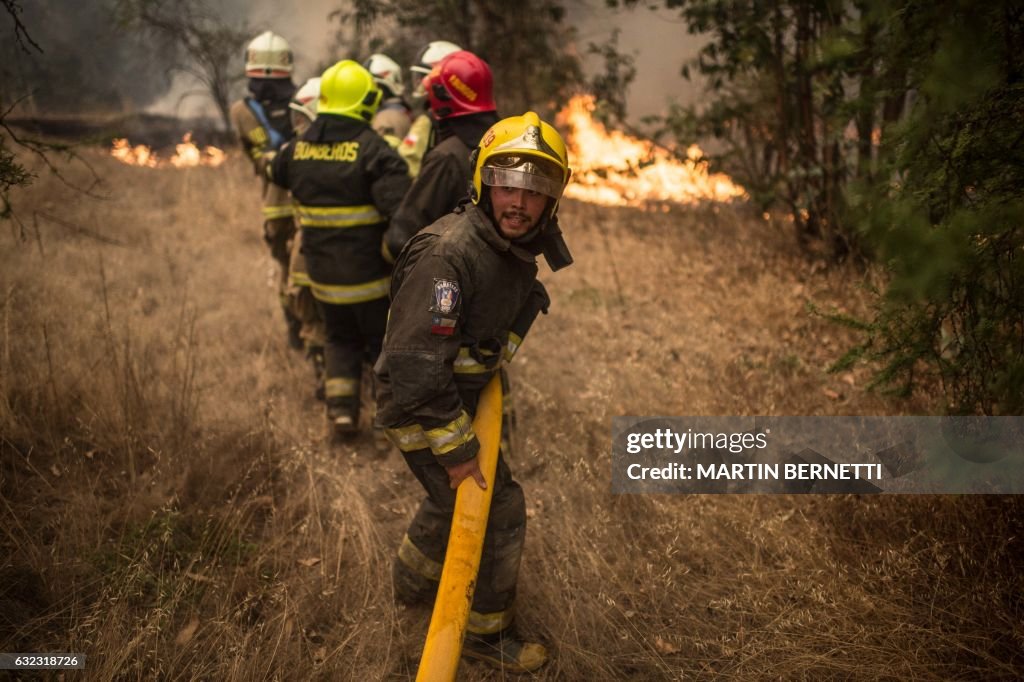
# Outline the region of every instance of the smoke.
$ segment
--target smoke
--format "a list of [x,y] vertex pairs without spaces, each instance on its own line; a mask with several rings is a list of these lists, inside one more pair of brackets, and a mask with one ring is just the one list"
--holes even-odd
[[[299,3],[283,3],[278,0],[209,0],[207,5],[225,20],[237,19],[237,23],[247,25],[253,38],[268,29],[287,39],[293,53],[295,64],[292,80],[298,87],[309,78],[317,76],[334,61],[338,47],[337,40],[338,20],[329,20],[330,14],[342,4],[342,0],[315,0]],[[169,88],[147,107],[147,111],[179,116],[216,118],[216,109],[207,97],[201,95],[201,85],[187,74],[178,73]],[[245,95],[245,80],[241,78],[232,91],[238,98]],[[240,77],[243,63],[240,54],[238,64]]]
[[603,65],[598,57],[585,55],[587,43],[600,44],[608,40],[616,28],[620,31],[618,46],[619,52],[634,56],[637,72],[627,96],[628,120],[637,124],[643,116],[666,113],[670,101],[685,105],[696,103],[704,87],[696,76],[690,82],[681,76],[681,66],[694,58],[707,41],[705,36],[688,34],[686,23],[676,14],[669,10],[640,8],[629,10],[608,8],[602,0],[571,3],[567,8],[568,21],[576,26],[580,53],[584,61],[584,72],[589,77],[601,71]]
[[[591,77],[603,67],[598,58],[584,55],[587,43],[604,43],[616,28],[620,30],[619,47],[625,53],[634,55],[638,75],[628,91],[628,118],[635,123],[644,115],[664,113],[670,101],[686,104],[697,102],[702,88],[698,81],[690,82],[681,76],[681,66],[692,58],[707,41],[705,37],[690,35],[683,20],[670,10],[653,11],[643,8],[632,10],[616,10],[607,7],[603,0],[571,1],[566,3],[566,22],[577,29],[577,51],[584,58],[584,72]],[[328,21],[328,15],[342,4],[339,0],[320,0],[284,5],[278,0],[257,0],[240,5],[247,8],[249,24],[258,32],[269,29],[279,33],[289,40],[296,57],[296,83],[301,84],[307,78],[319,75],[331,57],[367,57],[345,53],[345,46],[337,43],[338,20]]]
[[[6,34],[0,44],[0,95],[7,103],[28,95],[22,110],[29,114],[138,110],[184,117],[216,116],[216,111],[194,77],[169,71],[176,57],[172,48],[153,43],[151,38],[131,33],[116,25],[108,0],[36,0],[24,5],[23,21],[45,53],[28,56]],[[634,56],[637,74],[627,96],[628,118],[635,123],[644,115],[664,113],[669,102],[691,103],[697,100],[700,86],[682,79],[679,68],[705,43],[704,37],[688,35],[685,24],[671,10],[613,10],[600,0],[568,0],[566,22],[577,29],[577,52],[583,57],[585,74],[592,76],[603,68],[600,58],[585,55],[587,43],[605,43],[616,28],[620,30],[619,49]],[[365,47],[348,46],[339,41],[340,21],[327,17],[343,5],[343,0],[313,0],[301,3],[282,3],[278,0],[210,0],[207,5],[227,22],[249,27],[253,36],[270,29],[286,37],[295,53],[294,82],[298,85],[318,74],[335,59],[343,57],[365,58]],[[402,64],[409,59],[407,40],[384,27],[375,25],[374,33]],[[243,78],[235,86],[237,97],[245,93]],[[242,58],[239,54],[238,67],[241,76]]]
[[[292,79],[300,86],[306,79],[317,76],[326,68],[337,47],[336,35],[339,25],[337,20],[328,20],[329,15],[342,4],[341,0],[314,0],[298,3],[283,3],[278,0],[256,0],[243,3],[254,36],[265,30],[271,30],[288,39],[295,58],[295,70]],[[344,53],[338,57],[351,56]],[[351,55],[357,58],[366,55]]]
[[13,39],[13,32],[4,24],[0,49],[0,99],[9,104],[20,100],[19,112],[34,116],[68,113],[126,111],[142,106],[167,89],[169,80],[159,47],[117,27],[111,10],[104,3],[75,0],[37,0],[23,4],[22,20],[32,38],[44,51],[26,53]]

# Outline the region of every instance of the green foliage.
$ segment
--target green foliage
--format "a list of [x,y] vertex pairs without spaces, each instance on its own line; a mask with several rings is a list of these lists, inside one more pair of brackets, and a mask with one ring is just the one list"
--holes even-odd
[[1024,414],[1024,226],[1024,85],[1020,46],[1024,37],[1024,11],[1010,2],[985,4],[948,2],[933,6],[904,5],[899,8],[900,21],[887,37],[891,52],[904,62],[908,88],[919,94],[904,120],[884,128],[877,176],[854,187],[851,196],[856,221],[892,274],[891,284],[879,302],[862,350],[864,356],[882,362],[878,383],[909,388],[924,375],[940,381],[952,413]]
[[819,242],[836,260],[852,253],[878,258],[889,270],[889,283],[871,320],[832,319],[861,330],[865,340],[837,362],[838,369],[866,359],[880,364],[873,384],[906,395],[922,382],[941,386],[954,413],[1021,414],[1024,410],[1024,200],[1024,25],[1024,6],[1008,0],[980,4],[956,0],[928,4],[911,0],[666,0],[665,6],[679,10],[691,33],[707,34],[709,40],[692,65],[708,82],[710,99],[699,107],[674,108],[660,125],[682,141],[710,135],[724,143],[717,160],[748,190],[760,207],[788,210],[802,243]]
[[6,139],[0,136],[0,219],[10,218],[11,210],[9,199],[9,191],[13,188],[30,184],[34,176],[24,166],[19,163],[13,153],[6,148]]
[[[16,138],[7,126],[4,120],[11,111],[5,100],[4,91],[0,89],[0,125],[5,133],[0,135],[0,219],[9,219],[12,215],[12,209],[9,198],[10,190],[16,187],[28,186],[35,176],[23,166],[8,147],[8,137],[17,142]],[[22,21],[21,16],[23,9],[17,0],[3,0],[2,6],[14,23],[14,41],[5,41],[9,49],[14,48],[30,55],[32,50],[41,51],[41,49],[30,36]]]
[[624,121],[626,113],[626,94],[636,75],[635,61],[633,55],[625,54],[619,51],[618,46],[620,31],[615,29],[608,41],[602,44],[589,43],[587,53],[601,57],[604,63],[604,70],[591,79],[587,84],[589,92],[594,95],[605,123],[612,121]]
[[[707,35],[708,41],[692,64],[684,66],[683,75],[689,77],[692,67],[704,78],[710,92],[708,100],[695,106],[673,108],[662,122],[661,132],[673,132],[681,142],[688,144],[696,137],[712,136],[722,143],[714,160],[748,190],[761,209],[778,208],[789,213],[802,243],[820,242],[831,257],[841,259],[856,249],[857,236],[844,220],[846,208],[842,188],[850,175],[865,168],[853,168],[860,140],[849,136],[847,128],[856,111],[850,104],[858,87],[864,90],[863,66],[874,57],[865,47],[865,30],[854,6],[834,0],[756,0],[752,2],[713,0],[669,0],[665,6],[679,10],[691,33]],[[870,136],[871,120],[858,127],[858,136]]]

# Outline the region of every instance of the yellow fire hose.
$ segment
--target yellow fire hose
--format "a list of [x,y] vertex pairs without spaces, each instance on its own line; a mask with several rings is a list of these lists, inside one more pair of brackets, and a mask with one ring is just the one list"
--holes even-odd
[[480,444],[478,463],[487,483],[487,489],[482,491],[471,477],[464,480],[458,488],[450,535],[436,599],[416,680],[420,682],[447,682],[455,679],[472,601],[490,507],[501,435],[502,399],[500,377],[496,374],[483,389],[473,423],[474,432]]

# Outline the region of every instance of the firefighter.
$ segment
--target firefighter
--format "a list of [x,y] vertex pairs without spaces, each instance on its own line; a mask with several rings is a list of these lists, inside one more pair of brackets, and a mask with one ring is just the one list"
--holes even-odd
[[412,114],[410,106],[403,100],[404,86],[401,68],[396,62],[385,54],[375,53],[368,58],[364,64],[365,68],[371,73],[383,93],[382,102],[371,124],[374,130],[384,138],[393,148],[397,148],[408,133],[412,122]]
[[432,41],[421,49],[414,64],[410,68],[411,85],[412,89],[411,96],[418,108],[424,109],[414,120],[409,131],[398,147],[399,152],[408,165],[410,175],[414,177],[418,175],[423,157],[429,145],[432,131],[432,122],[426,111],[427,95],[421,81],[428,75],[435,65],[448,55],[463,49],[456,44],[446,41]]
[[434,122],[434,143],[424,156],[421,169],[389,227],[384,239],[389,255],[397,256],[405,242],[417,232],[453,210],[461,200],[468,199],[472,170],[469,159],[472,150],[477,147],[485,131],[498,121],[493,94],[492,73],[486,62],[471,52],[459,51],[449,55],[439,62],[423,81],[429,104],[429,113]]
[[328,419],[336,435],[349,436],[359,431],[360,381],[364,359],[372,364],[379,353],[387,316],[390,267],[382,257],[383,232],[411,182],[404,162],[369,125],[381,99],[381,92],[368,71],[355,61],[343,59],[322,74],[317,116],[307,131],[275,157],[269,171],[272,181],[290,190],[296,202],[310,287],[326,326],[326,398]]
[[[470,424],[482,389],[500,366],[511,360],[536,316],[547,309],[549,299],[537,276],[537,254],[566,252],[558,232],[550,233],[560,197],[570,175],[565,145],[557,131],[531,111],[523,115],[501,120],[485,133],[475,154],[471,201],[413,236],[397,261],[391,286],[392,306],[383,350],[375,369],[379,381],[377,418],[426,492],[399,549],[394,566],[395,594],[406,603],[429,602],[435,596],[444,558],[458,484],[467,478],[484,489],[487,485],[477,463],[478,442]],[[544,664],[548,654],[542,645],[523,641],[514,629],[514,598],[526,527],[525,502],[521,486],[514,480],[504,456],[499,454],[483,551],[462,653],[510,671],[532,671]]]
[[[293,314],[301,323],[301,335],[304,345],[307,359],[313,367],[315,384],[315,395],[318,400],[325,400],[324,371],[325,367],[324,350],[326,335],[324,324],[309,286],[310,282],[304,258],[301,252],[302,242],[301,225],[292,241],[288,278],[289,305]],[[304,133],[315,119],[320,91],[320,77],[308,79],[299,89],[289,104],[292,126],[298,137]]]
[[[286,39],[267,30],[252,40],[247,47],[245,69],[250,95],[234,103],[230,110],[230,118],[242,145],[252,161],[255,173],[262,176],[264,166],[271,155],[293,136],[289,113],[289,103],[296,90],[291,78],[293,67],[293,56]],[[289,243],[295,232],[291,202],[285,190],[263,182],[263,236],[279,266],[278,294],[288,327],[288,338],[291,348],[302,349],[301,322],[290,312],[287,293],[287,277],[289,261]]]

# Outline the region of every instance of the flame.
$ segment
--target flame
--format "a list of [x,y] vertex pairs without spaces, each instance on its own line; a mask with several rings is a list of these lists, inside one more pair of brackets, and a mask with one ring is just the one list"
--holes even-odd
[[139,145],[132,147],[127,139],[123,138],[113,139],[113,145],[111,151],[112,156],[126,164],[153,167],[157,166],[157,161],[150,148],[144,145]]
[[671,202],[691,204],[704,200],[728,201],[745,195],[745,190],[723,173],[710,173],[701,149],[695,144],[687,148],[685,161],[680,161],[668,150],[615,130],[609,131],[591,116],[596,106],[591,95],[576,95],[558,115],[557,122],[569,131],[567,140],[573,173],[572,180],[565,191],[565,196],[596,204],[645,207],[652,202]]
[[160,159],[152,149],[145,145],[138,145],[132,146],[126,138],[114,139],[110,155],[126,164],[155,168],[169,165],[178,168],[194,167],[199,165],[214,167],[221,165],[226,158],[225,151],[212,146],[207,146],[201,151],[192,141],[192,132],[186,132],[181,143],[176,144],[175,154],[167,160]]

